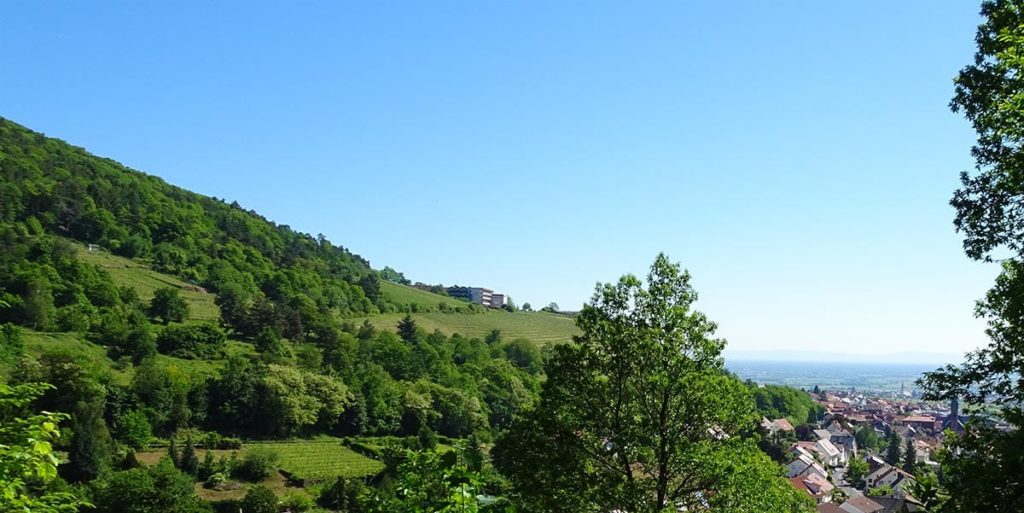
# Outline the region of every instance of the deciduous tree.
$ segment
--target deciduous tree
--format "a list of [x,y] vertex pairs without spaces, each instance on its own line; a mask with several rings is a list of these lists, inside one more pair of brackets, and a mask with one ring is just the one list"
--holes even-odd
[[690,275],[659,254],[645,282],[633,276],[624,276],[618,283],[601,285],[576,320],[581,332],[574,344],[555,347],[539,406],[515,424],[494,449],[495,463],[511,480],[527,511],[652,512],[683,508],[689,511],[806,511],[814,507],[782,478],[779,467],[760,451],[746,433],[756,424],[757,416],[747,388],[724,370],[721,354],[725,341],[713,337],[716,325],[691,307],[697,296],[690,284]]

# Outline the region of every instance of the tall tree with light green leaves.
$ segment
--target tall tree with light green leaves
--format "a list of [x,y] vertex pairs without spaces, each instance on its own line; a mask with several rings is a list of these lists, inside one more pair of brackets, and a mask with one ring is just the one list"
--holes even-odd
[[492,451],[495,465],[509,478],[523,510],[542,512],[592,512],[625,511],[640,513],[684,510],[692,512],[792,512],[813,510],[813,502],[797,493],[782,476],[780,467],[759,451],[750,436],[758,418],[749,389],[725,371],[721,354],[725,341],[714,337],[716,325],[690,306],[697,298],[688,273],[659,254],[645,281],[628,274],[615,283],[601,285],[576,319],[581,332],[573,344],[556,346],[549,362],[540,405],[514,424]]
[[1002,270],[991,290],[976,305],[976,315],[987,322],[988,345],[967,355],[964,364],[944,366],[919,380],[929,399],[965,398],[964,403],[987,403],[1001,407],[1000,416],[1013,427],[1008,430],[996,429],[984,422],[969,422],[965,433],[948,437],[939,458],[942,468],[940,485],[949,493],[943,511],[1019,512],[1024,499],[1024,416],[1024,382],[1020,378],[1024,373],[1024,3],[1020,0],[994,0],[981,3],[982,22],[975,38],[977,49],[973,62],[966,66],[955,79],[955,93],[950,105],[953,111],[961,113],[970,121],[978,136],[972,151],[976,169],[961,173],[962,185],[950,202],[956,210],[955,227],[964,236],[963,247],[970,258],[987,262],[1000,261]]

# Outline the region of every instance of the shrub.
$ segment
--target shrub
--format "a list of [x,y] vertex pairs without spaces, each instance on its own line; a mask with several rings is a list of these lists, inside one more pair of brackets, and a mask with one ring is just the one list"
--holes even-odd
[[241,510],[247,513],[278,513],[278,500],[275,494],[268,488],[262,485],[258,485],[249,489],[241,503]]
[[261,481],[271,476],[275,468],[278,458],[277,453],[270,449],[257,446],[248,450],[235,471],[236,474],[241,478],[256,482]]
[[223,355],[227,338],[225,332],[218,327],[210,324],[202,325],[174,326],[165,328],[157,338],[156,343],[158,349],[161,353],[188,359],[209,359],[218,357]]
[[286,510],[297,513],[307,511],[313,508],[315,504],[312,498],[305,493],[294,491],[288,491],[282,499],[282,504]]

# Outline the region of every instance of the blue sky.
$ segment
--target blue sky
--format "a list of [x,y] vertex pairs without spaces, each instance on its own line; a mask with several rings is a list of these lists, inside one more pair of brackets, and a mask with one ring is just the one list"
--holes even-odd
[[983,324],[972,317],[973,302],[985,292],[997,269],[963,257],[949,202],[959,171],[970,167],[971,127],[947,108],[954,74],[971,59],[978,8],[974,2],[495,2],[374,2],[116,3],[39,1],[0,4],[0,43],[6,49],[0,91],[1,115],[198,192],[239,202],[281,223],[332,239],[367,258],[378,268],[389,264],[416,281],[485,285],[537,306],[553,301],[574,310],[589,297],[596,282],[644,271],[660,250],[689,269],[702,299],[698,306],[720,324],[720,332],[736,350],[817,350],[862,353],[909,351],[960,353],[984,343]]

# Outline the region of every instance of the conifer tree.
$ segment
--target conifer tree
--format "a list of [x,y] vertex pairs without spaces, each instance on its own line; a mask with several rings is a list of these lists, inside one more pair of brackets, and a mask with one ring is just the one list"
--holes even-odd
[[900,438],[894,431],[890,431],[885,457],[885,461],[891,465],[898,466],[901,462],[901,457]]
[[186,443],[181,455],[179,468],[185,473],[195,478],[197,477],[200,463],[195,450],[191,435],[186,438]]
[[174,438],[172,434],[169,441],[168,452],[169,459],[176,468],[180,467],[180,455]]
[[908,438],[906,441],[904,453],[903,468],[907,473],[915,473],[917,455],[916,448],[912,439]]

